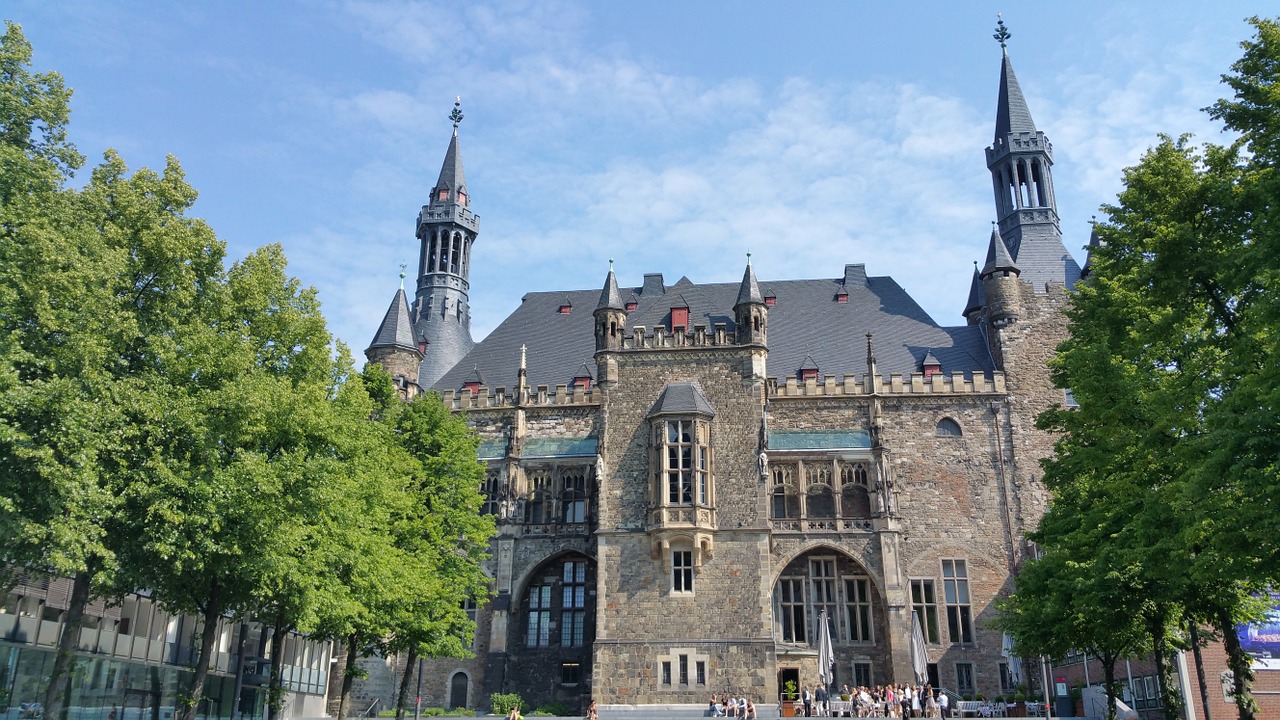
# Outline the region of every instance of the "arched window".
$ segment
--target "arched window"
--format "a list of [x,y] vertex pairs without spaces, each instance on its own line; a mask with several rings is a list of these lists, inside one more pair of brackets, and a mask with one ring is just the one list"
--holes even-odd
[[938,422],[936,429],[936,435],[940,437],[962,437],[962,432],[961,428],[957,422],[950,418],[944,418]]
[[531,524],[544,524],[552,522],[555,515],[553,494],[551,488],[551,475],[549,469],[538,469],[528,471],[528,499],[525,515],[525,522]]
[[577,648],[589,647],[593,641],[590,618],[594,611],[593,598],[586,589],[594,583],[594,566],[586,556],[572,555],[542,566],[528,588],[524,600],[525,625],[523,634],[526,648],[546,647]]
[[867,518],[871,516],[871,506],[867,486],[867,468],[865,463],[843,464],[840,469],[841,483],[841,516],[847,518]]
[[772,517],[776,519],[795,518],[800,518],[800,505],[797,491],[796,470],[792,465],[774,465],[771,471],[773,483],[771,510]]

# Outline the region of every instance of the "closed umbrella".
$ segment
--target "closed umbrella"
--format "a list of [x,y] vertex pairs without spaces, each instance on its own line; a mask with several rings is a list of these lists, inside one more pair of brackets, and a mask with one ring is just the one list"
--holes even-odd
[[834,679],[833,668],[835,661],[828,619],[825,610],[818,615],[819,626],[818,651],[819,678],[824,688],[830,686]]
[[928,656],[923,632],[919,620],[919,616],[912,611],[911,648],[911,658],[916,684],[922,684],[926,682],[928,677]]
[[1017,656],[1014,646],[1012,637],[1007,633],[1003,634],[1002,653],[1006,660],[1011,683],[1016,686],[1021,683],[1021,659]]

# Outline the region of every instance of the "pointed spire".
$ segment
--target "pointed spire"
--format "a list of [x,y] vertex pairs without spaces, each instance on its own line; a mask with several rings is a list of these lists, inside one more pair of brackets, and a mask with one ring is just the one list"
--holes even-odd
[[416,353],[420,352],[417,340],[409,314],[409,308],[407,299],[404,289],[399,289],[394,297],[366,353],[372,350],[380,348],[393,348],[407,350]]
[[1035,133],[1036,129],[1007,52],[1006,42],[1010,35],[1000,18],[994,37],[1000,42],[1002,49],[1002,63],[995,133],[995,140],[998,145],[1010,133]]
[[976,261],[974,261],[974,267],[968,299],[964,309],[962,315],[967,317],[970,313],[982,309],[986,304],[985,290],[981,281],[981,276]]
[[764,300],[759,288],[750,260],[750,253],[748,253],[748,260],[735,305],[735,307],[746,304],[764,304]]
[[1014,262],[1006,244],[1001,237],[998,230],[993,222],[992,232],[985,264],[980,274],[984,279],[997,272],[1011,272],[1016,275],[1021,273]]
[[454,109],[450,116],[453,123],[453,132],[437,182],[433,190],[431,203],[441,202],[439,193],[443,189],[450,190],[447,199],[459,204],[469,206],[469,198],[465,193],[466,181],[458,145],[457,127],[463,118],[460,108],[460,98],[457,98]]
[[597,309],[625,310],[620,294],[613,268],[613,259],[610,259],[610,267],[600,297]]
[[1091,271],[1092,260],[1094,252],[1103,245],[1097,233],[1097,223],[1095,218],[1090,221],[1091,227],[1091,232],[1088,244],[1086,250],[1086,261],[1082,269],[1080,274],[1082,278],[1086,277]]

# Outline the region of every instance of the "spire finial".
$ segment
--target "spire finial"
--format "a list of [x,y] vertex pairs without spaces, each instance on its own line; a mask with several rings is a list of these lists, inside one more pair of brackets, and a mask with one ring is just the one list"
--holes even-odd
[[746,254],[748,267],[749,266],[751,265],[751,258],[752,254],[749,250]]
[[460,110],[460,96],[456,96],[454,108],[448,118],[452,121],[455,134],[460,122],[463,120],[464,116]]
[[522,371],[526,370],[526,345],[522,344],[520,350],[520,370]]
[[404,288],[404,280],[406,276],[406,272],[407,264],[402,261],[400,265],[400,272],[399,276],[400,280],[400,289],[403,290]]
[[613,268],[614,260],[613,258],[609,258],[609,271],[613,273]]
[[993,36],[999,43],[1002,49],[1007,49],[1006,42],[1011,37],[1011,33],[1009,33],[1002,19],[1002,13],[997,13],[998,21],[995,34]]

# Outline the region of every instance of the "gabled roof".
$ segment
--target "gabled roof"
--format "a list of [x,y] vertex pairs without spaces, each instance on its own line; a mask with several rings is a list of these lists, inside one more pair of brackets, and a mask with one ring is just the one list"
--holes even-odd
[[[794,375],[808,354],[828,377],[865,374],[865,333],[874,332],[879,373],[918,373],[918,360],[926,347],[950,369],[984,373],[995,369],[979,326],[940,327],[891,277],[868,277],[863,281],[848,284],[844,272],[837,278],[767,281],[779,302],[768,309],[769,336],[766,374],[779,379]],[[601,290],[595,289],[528,293],[510,315],[433,386],[440,390],[456,389],[473,367],[478,366],[491,386],[515,386],[522,344],[527,346],[527,381],[532,386],[552,386],[568,382],[582,363],[595,354],[594,317],[591,313],[562,314],[557,311],[566,298],[579,308],[598,301]],[[741,287],[740,283],[690,283],[666,289],[659,274],[645,275],[646,287],[621,286],[621,296],[638,302],[626,321],[628,333],[641,324],[651,333],[655,326],[668,322],[670,309],[683,299],[690,306],[689,327],[703,326],[710,332],[721,323],[731,335],[735,330],[733,309]],[[833,294],[842,286],[849,292],[848,303],[832,303]]]
[[1006,52],[1002,57],[1002,61],[995,132],[995,142],[1000,144],[1009,133],[1033,133],[1037,131],[1014,71],[1009,57]]
[[472,372],[464,379],[464,384],[475,384],[484,385],[485,381],[483,376],[478,367],[473,367]]
[[700,389],[695,383],[685,382],[667,383],[646,417],[674,414],[685,415],[695,414],[714,417],[716,413],[714,409]]
[[373,349],[390,347],[409,350],[416,353],[420,352],[409,314],[409,308],[407,298],[403,289],[399,289],[395,295],[373,339],[366,352]]
[[941,367],[942,363],[938,359],[931,351],[927,351],[921,363],[922,367],[934,366]]
[[588,362],[584,361],[574,376],[574,378],[587,378],[594,379],[594,372]]

